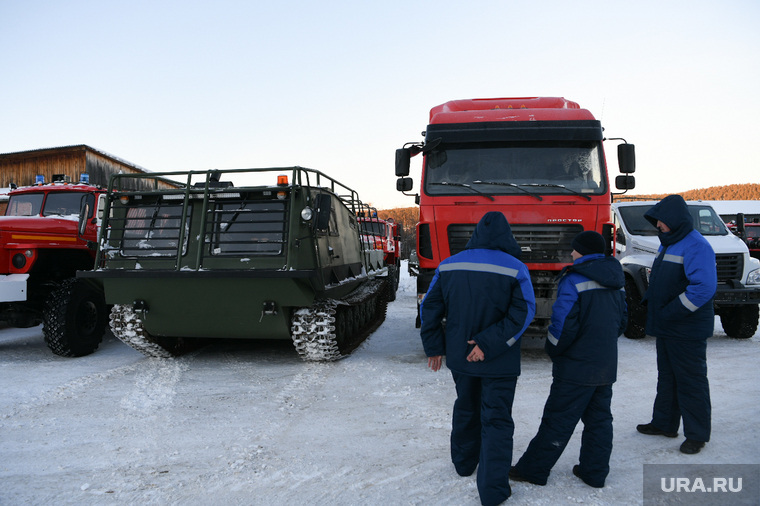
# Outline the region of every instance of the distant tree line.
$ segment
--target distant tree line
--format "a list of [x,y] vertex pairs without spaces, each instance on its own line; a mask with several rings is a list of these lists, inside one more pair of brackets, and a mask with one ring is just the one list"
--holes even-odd
[[[732,184],[730,185],[720,186],[691,190],[677,193],[687,200],[760,200],[760,184]],[[402,258],[407,260],[411,250],[416,247],[416,224],[419,220],[419,207],[413,207],[378,210],[378,216],[382,219],[392,218],[397,222],[401,224]],[[660,200],[669,194],[631,195],[616,196],[614,200]]]
[[[677,193],[687,200],[760,200],[760,184],[753,184],[734,184],[722,186],[718,186],[701,189],[690,190]],[[669,194],[631,195],[626,195],[623,197],[615,197],[615,201],[622,200],[658,200],[663,198]]]

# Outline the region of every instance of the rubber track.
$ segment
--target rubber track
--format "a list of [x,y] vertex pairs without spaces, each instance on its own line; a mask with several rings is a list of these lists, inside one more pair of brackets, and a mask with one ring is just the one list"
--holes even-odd
[[142,322],[131,305],[114,305],[110,315],[110,328],[115,336],[129,346],[149,357],[160,358],[171,358],[175,355],[160,345],[152,341],[149,335],[142,326]]
[[310,308],[300,309],[294,313],[291,330],[294,345],[301,358],[306,361],[334,361],[345,357],[356,348],[373,332],[382,324],[386,316],[388,300],[388,284],[386,278],[376,278],[357,289],[344,299],[338,300],[331,299],[317,302]]
[[[373,332],[382,324],[386,316],[388,301],[388,285],[387,278],[376,278],[356,289],[344,299],[319,301],[309,308],[304,308],[294,312],[291,327],[291,334],[296,350],[304,361],[334,361],[345,357],[360,345]],[[190,343],[180,339],[173,346],[167,347],[161,344],[145,330],[139,317],[130,304],[114,305],[110,315],[110,328],[115,336],[129,346],[149,357],[158,358],[173,358],[184,353],[194,346]]]

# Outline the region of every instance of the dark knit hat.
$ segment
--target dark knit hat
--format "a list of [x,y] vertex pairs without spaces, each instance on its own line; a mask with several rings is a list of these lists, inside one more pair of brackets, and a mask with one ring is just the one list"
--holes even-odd
[[605,242],[603,236],[597,232],[593,231],[585,231],[578,234],[572,241],[571,245],[573,249],[582,255],[585,255],[597,253],[605,253]]

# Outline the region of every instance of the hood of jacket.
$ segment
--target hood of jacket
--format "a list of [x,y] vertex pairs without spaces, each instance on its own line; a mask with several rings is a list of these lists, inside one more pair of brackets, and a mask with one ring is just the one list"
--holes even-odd
[[656,227],[657,220],[665,223],[671,230],[667,233],[659,232],[658,235],[663,246],[667,246],[676,243],[688,235],[693,229],[693,221],[685,201],[680,195],[671,195],[664,198],[645,213],[645,218]]
[[505,216],[500,212],[493,211],[485,214],[481,219],[467,244],[465,249],[490,249],[503,251],[518,259],[520,259],[521,249],[514,237],[512,233],[511,228]]
[[575,261],[574,264],[566,268],[568,272],[576,272],[605,287],[617,289],[623,288],[625,281],[623,270],[620,263],[616,258],[606,256],[603,254],[590,254],[582,257]]

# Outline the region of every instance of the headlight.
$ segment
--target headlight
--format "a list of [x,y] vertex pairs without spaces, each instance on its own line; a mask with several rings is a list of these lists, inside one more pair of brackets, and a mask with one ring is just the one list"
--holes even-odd
[[17,269],[22,269],[26,264],[26,260],[25,256],[21,253],[18,253],[13,256],[12,261],[13,266]]
[[26,250],[22,253],[15,254],[12,258],[12,262],[13,266],[17,269],[21,269],[25,267],[28,259],[32,258],[33,254],[33,250]]
[[313,216],[313,212],[311,208],[310,207],[306,207],[301,211],[300,215],[303,220],[307,222],[312,220]]
[[760,284],[760,269],[757,269],[750,272],[747,277],[747,284],[750,285],[756,285]]

